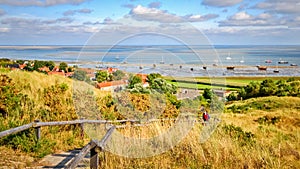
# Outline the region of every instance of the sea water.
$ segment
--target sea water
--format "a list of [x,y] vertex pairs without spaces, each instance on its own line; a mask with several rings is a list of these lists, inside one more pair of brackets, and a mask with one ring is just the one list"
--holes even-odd
[[[89,67],[93,68],[107,66],[113,66],[125,69],[126,71],[135,72],[143,71],[145,73],[158,71],[171,74],[167,72],[176,72],[184,76],[188,75],[192,72],[195,76],[205,76],[209,74],[212,76],[224,76],[222,75],[232,76],[300,76],[300,72],[298,66],[290,66],[290,64],[300,65],[300,46],[292,45],[283,46],[241,45],[217,45],[215,46],[0,46],[0,58],[7,58],[15,60],[50,60],[60,62],[66,62],[79,65],[83,67]],[[257,65],[269,67],[267,71],[257,71]],[[227,66],[235,66],[235,71],[228,71],[223,68]],[[273,69],[280,69],[280,73],[274,74]],[[278,64],[279,61],[287,61],[288,64]],[[203,66],[207,66],[207,70],[203,70]],[[266,63],[266,60],[270,60],[272,63]],[[285,66],[284,70],[281,66]]]

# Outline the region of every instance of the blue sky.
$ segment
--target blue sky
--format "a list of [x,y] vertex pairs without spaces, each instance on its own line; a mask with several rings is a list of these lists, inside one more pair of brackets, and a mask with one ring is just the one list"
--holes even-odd
[[116,40],[125,35],[128,36],[135,33],[152,32],[172,35],[172,36],[190,40],[196,44],[200,34],[208,39],[212,44],[261,45],[271,44],[282,45],[300,45],[300,0],[165,0],[161,1],[145,0],[32,0],[0,0],[0,45],[82,45],[88,43],[88,40],[98,34],[98,41],[109,41],[111,38]]

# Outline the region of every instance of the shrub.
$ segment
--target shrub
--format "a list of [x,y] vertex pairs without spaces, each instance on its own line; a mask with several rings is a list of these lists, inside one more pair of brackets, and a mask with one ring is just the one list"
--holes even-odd
[[250,132],[243,131],[241,127],[235,126],[233,124],[227,125],[226,124],[222,126],[222,128],[226,134],[227,134],[240,144],[242,146],[249,145],[253,145],[255,142],[254,138],[254,134]]

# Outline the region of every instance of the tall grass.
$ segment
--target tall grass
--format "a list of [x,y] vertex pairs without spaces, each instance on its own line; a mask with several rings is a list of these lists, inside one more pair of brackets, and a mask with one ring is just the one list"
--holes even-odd
[[[160,154],[143,158],[130,158],[114,154],[108,151],[101,153],[100,158],[101,168],[200,168],[300,168],[300,98],[292,97],[266,97],[234,102],[226,106],[226,110],[222,117],[221,122],[208,140],[204,143],[200,143],[200,137],[204,127],[201,123],[196,123],[184,138],[177,144],[173,143],[171,139],[164,138],[166,142],[172,142],[171,147]],[[88,107],[88,103],[101,103],[108,112],[115,112],[114,106],[108,104],[111,98],[107,97],[108,93],[101,93],[85,83],[74,84],[70,79],[57,76],[48,76],[40,73],[18,72],[1,72],[11,78],[18,93],[26,95],[25,104],[21,104],[22,109],[12,110],[22,114],[22,118],[16,115],[1,117],[0,126],[2,130],[30,122],[35,119],[39,119],[43,121],[53,121],[77,119],[81,111],[90,112],[99,112],[100,107]],[[37,142],[32,129],[0,140],[1,144],[7,147],[0,147],[0,160],[13,165],[14,161],[9,158],[12,154],[6,154],[2,156],[3,152],[22,152],[34,157],[42,157],[46,154],[61,150],[66,150],[81,147],[88,142],[89,138],[81,138],[79,126],[73,125],[61,127],[42,127],[42,140]],[[148,139],[169,131],[175,124],[171,122],[157,122],[141,127],[128,127],[117,129],[118,134],[139,139]],[[74,109],[74,101],[76,97],[72,96],[73,91],[81,92],[88,88],[87,93],[80,96],[86,96],[77,101]],[[125,142],[119,142],[114,145],[121,148],[126,152],[130,148],[138,148]],[[104,133],[102,125],[97,134],[100,140]],[[23,168],[34,160],[24,160],[31,162],[19,165]],[[184,128],[179,126],[178,130],[183,132]],[[147,152],[139,151],[141,156]],[[107,148],[114,148],[109,143]]]
[[[234,112],[228,112],[222,115],[222,121],[215,131],[207,141],[201,144],[199,140],[203,127],[200,123],[194,126],[187,136],[177,145],[159,155],[146,158],[130,158],[117,155],[110,152],[105,152],[101,154],[100,160],[101,168],[300,168],[300,147],[298,143],[300,142],[300,115],[299,108],[300,98],[286,97],[282,98],[272,97],[268,97],[236,102],[232,104],[237,105],[250,104],[253,102],[264,102],[267,100],[271,100],[277,103],[281,102],[280,106],[271,110],[267,109],[252,109],[243,114]],[[156,135],[165,132],[166,128],[170,128],[173,124],[166,124],[162,122],[143,127],[135,128],[130,127],[117,130],[127,136],[134,137],[144,137]],[[263,119],[267,116],[267,121],[275,117],[279,119],[273,123],[261,123],[258,119]],[[120,148],[127,145],[120,143]],[[139,153],[146,153],[142,151]]]
[[[44,121],[60,121],[77,119],[78,117],[74,109],[74,105],[72,99],[72,82],[70,79],[57,76],[49,76],[41,73],[33,72],[11,71],[9,72],[4,72],[1,77],[8,80],[2,84],[2,89],[8,89],[12,91],[5,90],[4,107],[5,113],[0,114],[0,129],[1,131],[29,123],[37,119]],[[78,148],[84,146],[84,140],[81,139],[80,127],[76,125],[69,125],[63,126],[42,127],[42,140],[36,140],[33,129],[31,129],[0,139],[0,144],[10,147],[16,150],[20,150],[29,154],[34,157],[40,158],[46,155],[59,150],[68,150],[74,148]]]

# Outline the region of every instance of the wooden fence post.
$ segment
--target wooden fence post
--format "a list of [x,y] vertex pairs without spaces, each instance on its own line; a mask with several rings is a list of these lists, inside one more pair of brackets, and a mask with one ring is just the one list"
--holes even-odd
[[98,169],[99,167],[99,152],[101,151],[99,147],[97,146],[93,147],[90,151],[90,169]]
[[[40,126],[36,127],[35,128],[35,132],[37,140],[38,142],[41,138],[41,130]],[[37,119],[33,121],[36,123],[41,122],[39,121],[41,120]]]
[[[80,123],[81,133],[81,138],[84,139],[84,123]],[[84,118],[80,118],[80,120],[84,120]]]

